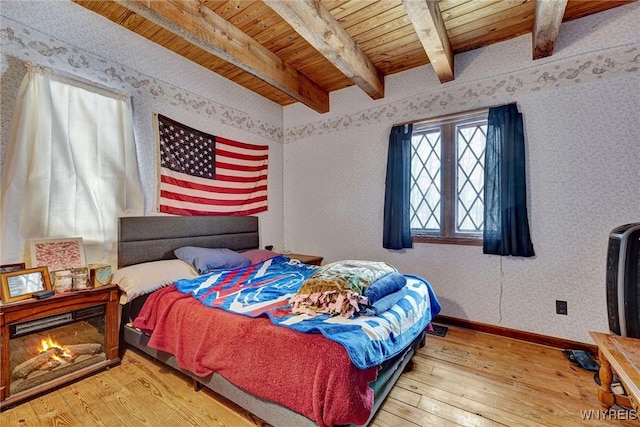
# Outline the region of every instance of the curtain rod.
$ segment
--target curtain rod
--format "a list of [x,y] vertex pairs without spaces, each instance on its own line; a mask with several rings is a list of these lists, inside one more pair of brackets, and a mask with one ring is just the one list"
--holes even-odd
[[65,70],[40,65],[31,61],[26,61],[24,65],[28,70],[47,73],[56,80],[66,83],[81,87],[89,91],[95,92],[99,92],[104,95],[112,98],[123,99],[125,100],[130,99],[131,95],[128,92],[111,87],[84,77],[79,76]]
[[477,113],[483,111],[487,110],[491,108],[495,108],[516,103],[517,102],[511,102],[513,103],[508,103],[489,106],[466,111],[457,113],[452,113],[450,114],[433,117],[417,119],[398,123],[392,125],[392,127],[399,126],[403,126],[409,124],[413,124],[421,122],[438,121],[449,118],[458,117],[462,117],[472,115]]

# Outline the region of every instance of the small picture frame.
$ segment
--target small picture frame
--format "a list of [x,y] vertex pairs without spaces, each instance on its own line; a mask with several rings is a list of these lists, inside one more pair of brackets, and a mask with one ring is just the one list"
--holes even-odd
[[112,272],[110,264],[88,264],[89,270],[90,286],[95,288],[110,285],[112,278]]
[[31,267],[41,267],[46,266],[50,272],[75,268],[86,267],[85,254],[82,237],[75,237],[73,238],[57,238],[35,239],[29,241],[31,262]]
[[8,303],[18,301],[32,297],[32,293],[40,291],[51,290],[51,284],[49,274],[47,267],[38,267],[34,268],[14,271],[4,273],[0,273],[0,296],[3,303]]
[[25,263],[13,263],[15,264],[10,264],[0,265],[0,273],[4,273],[16,271],[20,270],[24,270],[26,267]]

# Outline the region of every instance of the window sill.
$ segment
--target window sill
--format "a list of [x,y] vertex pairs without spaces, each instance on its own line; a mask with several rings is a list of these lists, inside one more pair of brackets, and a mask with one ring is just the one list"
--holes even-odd
[[413,235],[411,240],[415,243],[421,243],[444,244],[462,245],[469,246],[482,246],[483,242],[482,237],[447,237],[439,236],[417,235]]

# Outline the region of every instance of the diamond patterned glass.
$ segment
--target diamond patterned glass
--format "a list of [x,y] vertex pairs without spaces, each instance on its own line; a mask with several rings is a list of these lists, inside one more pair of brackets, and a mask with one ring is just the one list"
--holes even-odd
[[410,194],[411,204],[410,225],[411,229],[434,231],[439,231],[441,226],[440,221],[441,199],[441,138],[442,132],[440,128],[433,128],[416,132],[415,129],[412,137],[411,160],[411,181]]
[[456,138],[457,160],[456,183],[457,198],[456,211],[456,232],[468,232],[475,233],[482,232],[484,223],[484,154],[486,143],[486,124],[471,123],[456,126]]
[[470,242],[481,239],[484,226],[484,162],[487,127],[486,110],[456,115],[414,124],[411,146],[410,217],[410,225],[413,237],[437,240],[447,243]]

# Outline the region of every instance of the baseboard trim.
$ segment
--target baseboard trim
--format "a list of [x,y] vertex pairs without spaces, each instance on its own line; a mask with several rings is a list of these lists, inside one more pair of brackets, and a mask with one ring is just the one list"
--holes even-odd
[[435,323],[442,323],[450,325],[506,337],[562,349],[570,349],[587,351],[593,354],[597,354],[597,346],[575,341],[539,334],[498,326],[442,315],[438,315],[434,320]]

